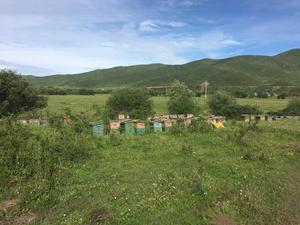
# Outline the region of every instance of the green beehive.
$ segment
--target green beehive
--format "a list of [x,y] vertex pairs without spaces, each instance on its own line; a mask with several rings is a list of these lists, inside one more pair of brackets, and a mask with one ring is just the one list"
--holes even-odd
[[134,124],[133,122],[126,122],[122,124],[121,123],[121,127],[122,133],[125,133],[127,135],[135,135],[135,131]]
[[145,133],[145,123],[141,122],[136,122],[135,125],[135,131],[137,135],[144,135]]
[[97,121],[99,122],[90,123],[90,125],[89,125],[92,131],[93,135],[93,136],[98,137],[103,136],[104,134],[104,125],[102,121]]
[[154,132],[162,132],[163,130],[163,128],[162,123],[158,122],[153,122],[153,128]]

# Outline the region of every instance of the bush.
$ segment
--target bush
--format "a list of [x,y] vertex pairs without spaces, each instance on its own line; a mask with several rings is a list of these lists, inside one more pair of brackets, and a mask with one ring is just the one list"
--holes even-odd
[[235,108],[237,105],[237,103],[235,99],[227,94],[227,93],[220,91],[219,91],[209,97],[208,104],[210,109],[212,113],[216,115],[231,116],[233,110],[235,110]]
[[240,89],[234,92],[234,96],[238,98],[247,98],[248,97],[248,93],[244,90],[242,89]]
[[229,139],[234,142],[238,144],[243,144],[243,140],[244,138],[249,132],[254,131],[258,131],[258,129],[257,122],[252,122],[250,123],[244,123],[240,124],[237,126],[235,128],[229,135]]
[[78,92],[79,95],[95,95],[95,91],[90,89],[80,89]]
[[294,99],[290,100],[287,106],[282,112],[284,115],[295,116],[300,116],[300,99]]
[[287,94],[286,93],[282,93],[278,95],[277,98],[280,99],[286,99],[287,98]]
[[47,100],[44,96],[39,96],[37,91],[26,81],[19,75],[12,71],[6,70],[0,70],[0,117],[2,116],[15,115],[26,111],[30,111],[37,108],[41,108],[47,106]]
[[194,113],[198,110],[194,101],[192,97],[193,97],[193,93],[184,83],[179,81],[175,81],[172,86],[173,86],[168,92],[169,99],[168,104],[168,110],[170,114],[185,114]]
[[152,109],[153,103],[151,99],[148,91],[143,89],[119,89],[113,93],[107,101],[106,106],[106,117],[111,119],[115,118],[118,113],[122,113],[129,114],[130,118],[141,119],[145,119],[154,114]]
[[217,92],[209,98],[208,104],[212,113],[216,115],[220,115],[225,116],[229,118],[238,118],[240,115],[245,114],[259,114],[262,112],[256,108],[258,107],[246,105],[243,106],[238,104],[236,100],[232,97],[227,94],[227,93],[219,91],[220,92]]
[[36,165],[36,160],[39,156],[39,152],[35,144],[32,139],[33,135],[28,128],[20,125],[10,118],[6,119],[2,119],[0,122],[0,188],[8,188],[8,184],[11,182],[21,181],[19,178],[26,178],[32,176],[37,170]]
[[193,120],[188,129],[190,132],[195,133],[205,133],[209,132],[213,130],[213,127],[203,118],[204,119]]
[[[70,166],[77,162],[85,159],[89,157],[96,146],[95,146],[91,135],[84,132],[78,132],[72,127],[61,127],[57,128],[41,127],[34,127],[24,126],[10,118],[0,120],[0,190],[9,189],[12,183],[24,186],[22,197],[25,205],[36,202],[41,202],[41,206],[47,206],[52,203],[51,196],[52,192],[60,181],[58,175],[60,170],[65,167]],[[31,185],[28,186],[28,181]]]

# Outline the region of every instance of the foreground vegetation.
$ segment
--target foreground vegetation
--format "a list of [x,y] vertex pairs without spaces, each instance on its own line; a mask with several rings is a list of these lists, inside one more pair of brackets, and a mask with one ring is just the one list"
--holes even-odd
[[[212,130],[208,127],[195,125],[187,130],[172,129],[170,133],[160,134],[148,134],[142,137],[118,136],[109,136],[94,140],[86,130],[77,129],[82,126],[58,127],[25,127],[16,124],[13,131],[1,129],[1,153],[10,148],[12,154],[6,160],[16,159],[18,167],[8,169],[8,174],[3,174],[3,166],[0,173],[10,180],[2,184],[0,199],[21,198],[21,203],[12,210],[0,214],[0,220],[9,221],[27,212],[34,212],[37,216],[35,224],[182,224],[208,224],[218,215],[227,214],[234,220],[242,224],[262,225],[267,224],[299,224],[299,202],[293,200],[300,197],[300,156],[299,152],[300,142],[300,121],[287,120],[247,125],[243,123],[230,122],[224,130]],[[12,139],[2,138],[8,136]],[[2,155],[1,160],[6,158]]]

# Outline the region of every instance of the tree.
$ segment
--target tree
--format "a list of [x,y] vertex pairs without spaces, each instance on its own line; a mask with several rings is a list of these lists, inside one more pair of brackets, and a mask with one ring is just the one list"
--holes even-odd
[[81,95],[95,95],[95,91],[91,89],[79,89],[78,94]]
[[168,110],[170,114],[185,114],[194,113],[198,110],[197,109],[196,105],[193,99],[193,93],[184,83],[177,80],[173,82],[172,87],[168,92],[169,99],[168,104]]
[[12,71],[8,70],[1,70],[0,73],[0,117],[10,115],[16,115],[22,112],[33,110],[33,109],[45,107],[47,104],[47,100],[44,96],[39,96],[37,90],[35,89],[26,81],[19,75]]
[[300,99],[294,99],[290,100],[286,108],[282,111],[285,115],[296,116],[300,116]]
[[124,113],[129,114],[130,118],[141,119],[145,119],[154,114],[152,109],[153,103],[150,97],[151,97],[148,91],[143,89],[120,89],[115,91],[114,91],[106,103],[106,111],[107,117],[111,118],[111,119],[115,117],[117,113]]
[[240,90],[236,90],[234,93],[234,96],[238,98],[247,98],[248,96],[248,92],[247,94],[246,90],[242,89],[238,89]]
[[229,111],[232,110],[233,107],[237,105],[237,103],[235,99],[226,93],[222,91],[217,91],[216,93],[209,98],[208,104],[212,113],[216,115],[222,115],[227,116],[229,115]]
[[243,114],[257,114],[261,113],[255,106],[243,105],[239,105],[235,99],[226,93],[222,91],[218,91],[213,95],[209,98],[208,104],[212,113],[216,115],[220,115],[225,116],[230,118],[234,118],[238,117]]
[[287,97],[287,93],[282,93],[278,95],[277,98],[280,99],[286,99]]

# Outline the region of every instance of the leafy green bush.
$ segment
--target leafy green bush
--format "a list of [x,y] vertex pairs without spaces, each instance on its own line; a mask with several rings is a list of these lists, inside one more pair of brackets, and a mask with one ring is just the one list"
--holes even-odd
[[300,116],[300,99],[294,99],[290,100],[287,106],[282,112],[284,115],[295,116]]
[[106,117],[111,118],[109,119],[114,119],[118,113],[124,113],[129,114],[130,118],[141,119],[145,119],[154,114],[153,109],[153,103],[151,99],[148,91],[143,89],[120,89],[114,92],[113,92],[109,99],[107,100],[106,105]]
[[168,104],[168,110],[170,114],[185,114],[194,113],[198,110],[194,101],[192,97],[194,96],[193,92],[185,85],[185,83],[179,81],[175,81],[173,82],[172,87],[168,92],[169,99]]
[[238,144],[242,144],[243,142],[244,137],[250,132],[253,131],[258,131],[258,129],[257,122],[252,122],[248,123],[242,123],[236,126],[233,131],[229,134],[229,139],[234,142]]
[[96,146],[91,135],[86,132],[77,132],[72,126],[68,127],[48,128],[50,127],[31,127],[22,125],[10,118],[0,120],[0,191],[10,188],[10,182],[24,187],[22,195],[26,205],[36,201],[40,201],[46,206],[50,203],[52,192],[56,187],[59,182],[58,178],[58,174],[61,168],[69,166],[77,162],[88,158]]
[[0,70],[0,116],[15,115],[22,112],[45,107],[47,104],[47,100],[44,96],[39,96],[37,91],[25,80],[19,75],[12,71],[6,70]]
[[188,130],[193,133],[205,133],[209,132],[213,130],[213,127],[208,123],[206,119],[202,118],[204,119],[192,120],[192,123],[189,125]]
[[277,98],[280,99],[286,99],[288,97],[287,93],[282,93],[278,95]]
[[226,93],[222,91],[218,91],[213,95],[209,98],[208,104],[212,113],[216,115],[220,115],[225,116],[229,118],[236,118],[243,114],[259,114],[262,112],[256,108],[258,107],[246,105],[243,106],[238,104],[236,100],[232,97]]
[[219,91],[214,94],[215,95],[210,96],[208,103],[209,106],[212,113],[216,115],[222,115],[227,116],[231,115],[231,112],[234,107],[236,107],[237,103],[235,99],[226,93],[222,91]]
[[0,188],[8,188],[7,184],[11,182],[17,182],[21,179],[25,179],[34,175],[37,170],[36,160],[39,156],[39,151],[33,139],[33,135],[26,126],[24,127],[17,123],[13,120],[9,118],[0,120]]

